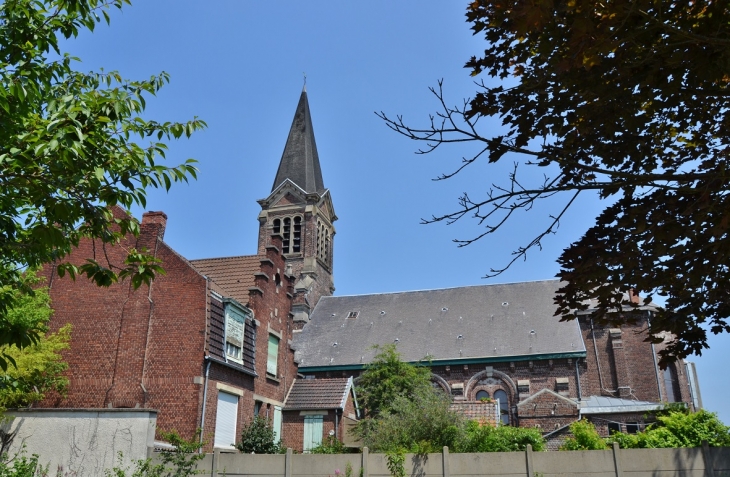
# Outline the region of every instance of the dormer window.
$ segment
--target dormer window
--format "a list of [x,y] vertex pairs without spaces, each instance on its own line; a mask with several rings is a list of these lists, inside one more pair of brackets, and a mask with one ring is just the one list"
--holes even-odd
[[225,348],[226,360],[238,363],[243,365],[243,359],[242,352],[244,337],[246,310],[235,302],[226,300],[225,305]]

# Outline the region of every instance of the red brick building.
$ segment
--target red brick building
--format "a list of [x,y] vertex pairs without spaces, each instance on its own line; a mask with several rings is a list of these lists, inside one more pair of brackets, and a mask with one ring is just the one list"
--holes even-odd
[[[407,362],[430,358],[435,383],[453,397],[454,407],[474,419],[541,428],[548,437],[560,438],[569,424],[582,416],[590,417],[602,431],[641,429],[646,412],[669,400],[701,406],[694,368],[681,362],[662,372],[656,365],[657,349],[645,340],[653,308],[649,302],[627,310],[638,318],[615,330],[594,326],[589,310],[577,321],[563,323],[553,316],[553,296],[560,285],[557,280],[349,297],[332,297],[335,213],[329,190],[324,187],[307,98],[303,90],[269,197],[261,200],[257,255],[186,260],[164,241],[166,217],[161,211],[143,214],[139,237],[127,236],[119,245],[105,249],[111,265],[122,263],[129,248],[147,249],[160,259],[166,272],[148,286],[134,291],[127,282],[101,289],[82,279],[58,278],[50,266],[45,272],[55,312],[51,328],[73,323],[71,348],[66,355],[70,384],[67,398],[49,397],[41,406],[100,408],[142,407],[159,409],[158,428],[175,429],[188,438],[200,427],[208,447],[230,448],[240,437],[241,428],[256,414],[269,417],[284,444],[299,450],[318,444],[330,432],[345,440],[344,428],[358,418],[352,381],[375,355],[371,345],[395,342]],[[100,252],[88,239],[68,259],[78,264]]]

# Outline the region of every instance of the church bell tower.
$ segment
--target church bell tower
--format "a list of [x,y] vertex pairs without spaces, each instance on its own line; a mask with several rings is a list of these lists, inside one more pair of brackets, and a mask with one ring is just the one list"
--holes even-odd
[[333,274],[334,222],[336,218],[329,190],[324,187],[311,119],[306,87],[302,91],[270,194],[267,198],[258,201],[262,209],[259,215],[259,254],[264,253],[266,247],[271,245],[271,235],[281,235],[282,253],[286,258],[287,273],[295,276],[295,296],[292,308],[294,322],[301,325],[308,322],[310,313],[321,296],[331,295],[334,291]]

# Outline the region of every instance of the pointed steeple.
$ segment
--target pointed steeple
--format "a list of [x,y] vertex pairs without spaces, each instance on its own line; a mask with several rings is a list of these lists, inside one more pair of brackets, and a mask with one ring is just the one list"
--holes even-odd
[[306,85],[302,91],[300,98],[272,189],[272,191],[288,178],[308,193],[321,193],[325,190],[315,141],[306,89]]

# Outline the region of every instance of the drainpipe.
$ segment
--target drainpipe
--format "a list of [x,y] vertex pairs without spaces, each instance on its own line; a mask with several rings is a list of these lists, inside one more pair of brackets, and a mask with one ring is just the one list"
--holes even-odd
[[338,440],[339,440],[338,432],[339,428],[338,422],[339,423],[338,417],[340,412],[343,410],[341,409],[335,409],[335,439]]
[[575,370],[577,381],[577,388],[578,400],[580,401],[582,400],[582,396],[580,379],[579,362],[579,358],[577,358],[575,364]]
[[[659,375],[659,371],[656,354],[654,343],[652,341],[651,347],[655,373],[659,395],[659,402],[665,402],[664,397],[662,393],[661,383]],[[647,320],[649,334],[651,332],[651,328],[650,321],[651,313],[649,310],[647,313]]]
[[204,432],[205,416],[207,400],[207,394],[209,378],[209,371],[211,362],[208,356],[205,356],[204,360],[207,361],[204,383],[204,389],[202,409],[201,417],[200,432],[199,442],[200,444],[199,453],[202,453],[203,437]]

